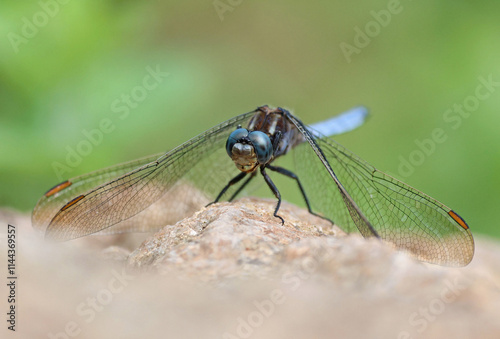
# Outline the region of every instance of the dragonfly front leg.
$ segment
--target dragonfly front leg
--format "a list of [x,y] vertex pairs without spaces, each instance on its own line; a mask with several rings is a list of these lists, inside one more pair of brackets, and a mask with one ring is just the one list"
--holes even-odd
[[[218,202],[223,195],[229,188],[230,187],[235,184],[242,180],[246,175],[248,173],[244,172],[241,172],[235,177],[229,181],[227,185],[223,188],[214,201],[206,205],[206,207]],[[248,181],[247,179],[247,182],[243,184],[245,185]],[[234,197],[235,196],[231,197],[234,198]]]
[[254,178],[257,171],[253,171],[250,176],[236,191],[230,198],[228,201],[230,202],[234,200],[237,195],[243,190],[250,181]]
[[265,171],[265,167],[263,165],[260,169],[263,176],[266,182],[273,193],[278,200],[278,202],[273,215],[281,220],[282,224],[283,226],[284,224],[284,219],[280,216],[276,214],[278,213],[281,203],[281,195],[279,191],[271,179]]

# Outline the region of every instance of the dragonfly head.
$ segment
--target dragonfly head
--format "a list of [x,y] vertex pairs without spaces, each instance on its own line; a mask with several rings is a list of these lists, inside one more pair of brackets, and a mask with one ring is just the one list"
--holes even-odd
[[251,172],[259,165],[268,163],[272,159],[273,149],[272,144],[268,135],[260,131],[250,131],[244,128],[238,128],[230,134],[226,143],[226,152],[233,161],[238,169],[243,172]]

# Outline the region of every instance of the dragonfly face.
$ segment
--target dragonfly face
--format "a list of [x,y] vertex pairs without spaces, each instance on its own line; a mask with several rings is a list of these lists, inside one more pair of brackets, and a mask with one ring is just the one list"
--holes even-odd
[[[278,214],[281,201],[279,190],[268,175],[267,169],[287,176],[296,182],[310,212],[332,221],[347,232],[358,232],[367,237],[375,237],[387,242],[423,261],[450,266],[463,266],[470,262],[474,253],[474,241],[468,225],[457,213],[438,201],[375,168],[334,141],[330,136],[351,130],[362,124],[367,115],[367,110],[361,107],[325,121],[307,126],[285,109],[262,106],[255,110],[232,118],[212,128],[168,152],[118,165],[68,180],[50,189],[38,202],[33,212],[32,225],[45,234],[46,239],[68,240],[96,233],[114,233],[136,231],[151,231],[175,222],[211,201],[216,202],[226,194],[231,194],[229,200],[234,199],[259,171],[278,201],[273,215],[285,222]],[[288,153],[295,157],[295,172],[273,165],[274,160]]]
[[273,152],[271,141],[268,135],[260,131],[252,131],[242,128],[238,128],[236,131],[232,132],[228,138],[226,145],[226,151],[239,170],[246,173],[253,172],[259,164],[267,164],[271,159]]

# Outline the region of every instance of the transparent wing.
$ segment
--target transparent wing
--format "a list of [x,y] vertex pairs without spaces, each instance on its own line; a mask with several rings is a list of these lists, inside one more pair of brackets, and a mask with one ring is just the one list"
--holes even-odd
[[229,180],[239,172],[225,152],[226,137],[240,124],[245,125],[255,112],[249,112],[236,117],[216,126],[157,158],[153,156],[137,161],[116,166],[73,180],[70,186],[55,186],[56,193],[49,191],[38,203],[33,215],[33,222],[35,227],[45,232],[45,237],[57,240],[67,240],[98,232],[111,233],[127,231],[150,231],[163,226],[168,222],[173,222],[198,209],[215,197]]
[[463,266],[471,261],[474,251],[474,241],[466,223],[452,210],[436,200],[400,181],[378,170],[343,147],[330,138],[313,136],[299,120],[290,114],[289,118],[305,136],[308,142],[297,146],[294,151],[296,157],[295,161],[300,178],[306,188],[306,193],[315,210],[319,211],[348,232],[360,231],[364,236],[376,236],[395,245],[399,249],[410,253],[420,260],[438,264],[453,266]]
[[69,201],[78,196],[83,194],[96,187],[109,181],[156,160],[165,153],[160,153],[154,155],[124,163],[116,165],[76,177],[63,182],[55,186],[45,193],[38,201],[33,211],[32,218],[33,227],[44,232],[48,225],[57,212]]

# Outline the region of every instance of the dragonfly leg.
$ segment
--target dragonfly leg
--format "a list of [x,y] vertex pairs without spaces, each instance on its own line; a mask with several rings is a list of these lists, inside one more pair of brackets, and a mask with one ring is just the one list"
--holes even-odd
[[250,176],[236,191],[230,198],[228,201],[230,202],[234,200],[235,198],[244,188],[251,180],[252,179],[255,177],[256,171],[253,171]]
[[[228,183],[221,191],[218,195],[216,199],[212,202],[206,205],[206,207],[218,202],[223,195],[229,188],[230,187],[235,184],[242,180],[246,175],[248,173],[244,172],[242,172],[240,173],[228,182]],[[244,186],[246,184],[245,182]]]
[[281,142],[281,138],[282,134],[281,131],[277,131],[275,134],[273,145],[273,149],[276,154],[276,152],[278,148],[280,140]]
[[303,197],[307,206],[309,213],[316,216],[329,221],[333,224],[333,221],[323,216],[317,214],[313,212],[306,194],[304,189],[297,175],[294,173],[284,168],[270,165],[266,166],[271,170],[279,173],[289,177],[295,180],[297,183]]
[[284,219],[280,216],[276,214],[278,213],[281,203],[281,195],[279,191],[268,175],[265,171],[265,167],[263,165],[260,169],[263,176],[266,182],[273,193],[278,200],[278,202],[273,215],[281,220],[283,226],[284,223]]

